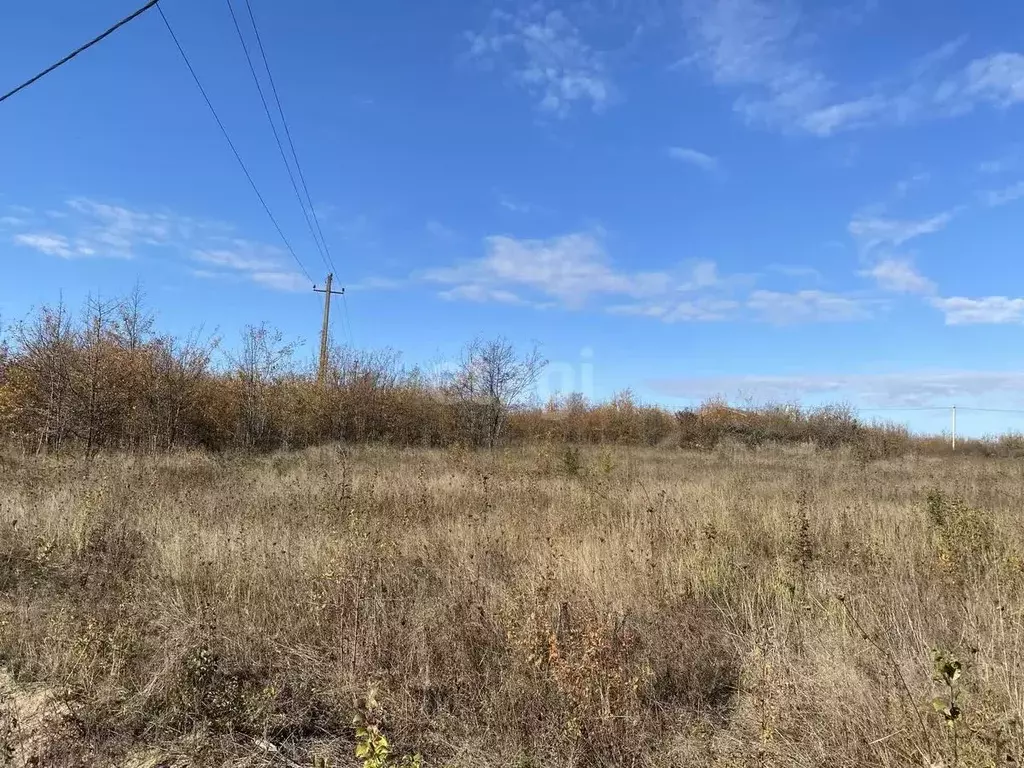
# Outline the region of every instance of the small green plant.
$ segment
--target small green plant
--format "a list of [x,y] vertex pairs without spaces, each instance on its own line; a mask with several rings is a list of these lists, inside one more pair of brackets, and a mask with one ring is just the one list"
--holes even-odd
[[564,449],[561,456],[561,467],[564,473],[572,478],[583,474],[585,468],[583,459],[580,450],[577,446],[567,445]]
[[944,686],[943,694],[933,699],[932,706],[943,718],[946,725],[951,729],[954,766],[958,764],[958,725],[963,715],[958,699],[959,688],[958,683],[961,677],[963,668],[961,663],[953,654],[937,649],[933,649],[933,679]]
[[353,718],[356,740],[355,755],[361,762],[363,768],[422,768],[422,758],[419,753],[392,758],[390,742],[379,725],[384,710],[378,701],[376,688],[372,686],[366,696],[358,703],[356,713]]
[[942,567],[953,575],[963,578],[975,574],[986,565],[994,545],[995,535],[991,517],[983,511],[969,506],[958,496],[949,497],[938,490],[932,490],[926,498],[926,514],[933,533],[937,557]]

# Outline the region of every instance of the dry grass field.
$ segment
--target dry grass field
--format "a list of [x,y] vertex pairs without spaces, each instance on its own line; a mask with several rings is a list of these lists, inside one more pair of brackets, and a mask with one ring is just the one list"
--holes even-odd
[[[231,765],[356,766],[356,718],[360,720],[367,767],[410,764],[418,752],[424,766],[1003,766],[1023,759],[1024,463],[1001,459],[912,457],[872,462],[843,452],[722,446],[704,453],[664,449],[526,447],[493,452],[322,448],[258,458],[218,458],[202,454],[130,458],[2,458],[0,470],[0,765],[83,766]],[[372,754],[388,739],[390,757]]]

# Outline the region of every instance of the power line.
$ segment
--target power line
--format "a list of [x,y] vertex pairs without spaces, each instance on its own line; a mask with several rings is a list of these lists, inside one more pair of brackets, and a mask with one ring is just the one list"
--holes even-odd
[[979,407],[957,406],[957,409],[961,411],[988,412],[993,413],[1024,414],[1024,410],[1018,409],[1011,409],[989,408]]
[[160,0],[150,0],[146,4],[99,35],[78,48],[60,60],[7,93],[0,97],[0,104],[4,101],[30,86],[77,56],[103,40],[156,5]]
[[890,412],[945,411],[949,410],[949,406],[915,406],[899,407],[894,406],[890,407],[858,408],[854,409],[860,412]]
[[315,223],[317,231],[332,272],[337,271],[312,200],[291,134],[269,63],[255,19],[250,0],[245,0],[250,21],[252,25],[277,108],[283,125],[285,134],[295,163],[296,169],[308,202],[310,212]]
[[230,14],[251,74],[254,81],[283,162],[284,162],[292,188],[299,203],[311,235],[327,270],[332,271],[332,264],[328,262],[323,248],[318,239],[308,212],[304,203],[285,151],[280,135],[275,124],[262,86],[258,77],[247,45],[232,4],[231,0],[226,0]]
[[297,264],[304,275],[313,283],[312,278],[292,247],[280,226],[270,210],[245,164],[201,83],[188,57],[173,30],[162,8],[158,6],[157,8],[164,23],[195,83],[248,181],[267,215],[290,254]]

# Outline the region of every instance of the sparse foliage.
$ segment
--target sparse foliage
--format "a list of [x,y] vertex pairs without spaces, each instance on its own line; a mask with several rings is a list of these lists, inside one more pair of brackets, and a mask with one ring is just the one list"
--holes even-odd
[[511,342],[503,338],[489,340],[475,339],[464,348],[461,364],[448,383],[446,389],[460,405],[461,416],[470,426],[470,431],[481,435],[488,446],[493,448],[501,435],[510,411],[535,384],[546,363],[536,347],[523,355],[518,354]]

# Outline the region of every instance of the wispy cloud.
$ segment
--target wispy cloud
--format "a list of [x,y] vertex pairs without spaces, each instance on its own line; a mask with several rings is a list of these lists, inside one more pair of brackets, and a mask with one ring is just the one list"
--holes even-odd
[[426,222],[425,228],[428,234],[440,240],[447,241],[453,241],[459,238],[458,233],[453,229],[434,219],[431,219]]
[[999,190],[992,190],[986,191],[981,194],[981,198],[986,205],[993,207],[1002,206],[1018,200],[1024,197],[1024,181],[1021,181]]
[[980,371],[957,371],[953,370],[860,374],[813,374],[790,376],[753,375],[692,377],[653,380],[648,384],[656,391],[667,396],[700,400],[719,395],[727,396],[741,393],[758,401],[789,401],[817,396],[830,400],[848,399],[868,407],[914,407],[938,403],[944,406],[952,402],[984,397],[1005,396],[1019,397],[1024,388],[1024,372]]
[[513,213],[527,214],[534,210],[534,207],[528,203],[514,199],[507,195],[498,193],[498,205],[502,208]]
[[608,314],[654,318],[666,323],[723,321],[735,318],[741,306],[739,302],[731,299],[707,297],[699,297],[691,300],[671,301],[660,303],[641,303],[614,305],[607,308]]
[[855,215],[848,225],[848,232],[860,243],[865,252],[881,246],[889,246],[898,247],[916,238],[940,231],[945,228],[958,212],[958,209],[952,209],[926,219],[912,220],[896,219],[866,214]]
[[195,260],[216,267],[245,272],[273,271],[281,262],[282,252],[276,248],[239,239],[235,239],[215,248],[197,249],[191,254]]
[[528,303],[511,291],[494,288],[479,284],[464,284],[451,289],[439,292],[440,297],[447,300],[459,300],[480,303],[495,303],[520,305]]
[[264,287],[283,292],[297,292],[311,290],[310,280],[292,267],[285,252],[275,246],[239,238],[217,237],[205,247],[192,250],[190,255],[193,260],[204,265],[205,276],[248,280]]
[[1020,167],[1023,153],[1019,147],[1012,147],[1001,156],[980,162],[977,167],[978,172],[987,175],[997,175],[1018,169]]
[[889,292],[928,295],[934,294],[936,290],[935,283],[920,274],[908,259],[888,258],[877,263],[869,269],[860,273],[873,279],[881,289]]
[[693,54],[690,60],[704,69],[716,84],[735,90],[738,94],[734,109],[750,120],[786,130],[827,136],[870,122],[885,108],[885,101],[874,95],[845,99],[834,97],[835,85],[819,68],[807,52],[812,37],[805,28],[805,20],[796,2],[770,2],[766,0],[684,0],[686,26]]
[[[612,315],[650,318],[664,323],[721,321],[726,320],[788,324],[869,320],[882,302],[858,295],[809,290],[790,292],[753,290],[757,275],[721,274],[714,260],[691,260],[668,270],[636,271],[617,267],[607,252],[603,236],[598,232],[580,232],[546,239],[519,239],[505,235],[484,239],[485,256],[452,266],[429,269],[412,276],[415,280],[441,286],[438,295],[444,299],[575,310],[586,307]],[[818,276],[816,271],[804,269],[798,274]]]
[[[626,272],[618,270],[613,266],[600,237],[592,233],[581,232],[543,240],[522,240],[507,236],[494,236],[485,239],[486,256],[457,266],[428,270],[421,275],[426,281],[457,286],[477,286],[481,288],[506,290],[508,286],[518,286],[556,300],[568,307],[579,308],[593,295],[622,295],[638,297],[661,294],[670,289],[674,277],[666,272]],[[473,295],[486,295],[478,291]]]
[[310,281],[303,275],[293,271],[258,271],[249,273],[249,278],[254,282],[274,290],[286,292],[305,292],[310,290]]
[[775,324],[784,325],[813,322],[842,322],[869,319],[872,315],[873,303],[861,298],[815,290],[803,290],[789,293],[763,290],[755,290],[746,301],[746,307],[762,319]]
[[198,219],[168,211],[146,211],[86,198],[75,198],[67,201],[64,209],[46,213],[44,230],[26,216],[22,224],[23,230],[12,236],[15,245],[33,249],[46,255],[64,258],[132,258],[145,253],[178,260],[184,265],[199,263],[201,267],[185,267],[194,276],[245,279],[275,290],[307,290],[310,283],[290,266],[285,253],[276,247],[239,238],[233,234],[230,226],[223,223]]
[[97,254],[131,258],[141,246],[159,246],[181,239],[190,237],[199,224],[192,219],[163,212],[145,212],[84,198],[68,200],[69,215],[77,214],[79,229],[76,239],[85,244]]
[[15,236],[12,241],[18,245],[34,249],[44,254],[64,258],[70,258],[76,255],[87,255],[78,253],[65,236],[51,233],[24,233]]
[[931,174],[927,172],[918,172],[897,181],[893,188],[893,196],[899,200],[906,198],[910,192],[928,183],[931,179]]
[[1024,101],[1024,55],[1013,52],[995,52],[958,66],[955,61],[965,46],[966,36],[950,40],[909,62],[903,72],[880,83],[839,83],[826,74],[815,53],[822,39],[812,17],[804,13],[799,0],[683,0],[686,31],[692,53],[687,62],[699,65],[717,85],[736,93],[735,110],[752,122],[789,132],[825,137],[853,129],[965,114],[984,104],[1004,109]]
[[946,325],[997,324],[1016,324],[1024,322],[1024,298],[1010,298],[1002,296],[991,296],[980,298],[953,297],[932,299],[932,305],[944,313]]
[[971,61],[960,75],[943,83],[937,94],[938,100],[949,105],[957,112],[968,111],[981,103],[991,103],[998,107],[1005,108],[1024,101],[1024,54],[1001,52]]
[[819,281],[823,278],[821,272],[817,269],[809,266],[789,264],[770,264],[766,270],[782,275],[793,278],[805,278],[814,281]]
[[604,63],[604,57],[584,40],[580,29],[560,10],[547,10],[542,2],[523,6],[514,14],[499,9],[493,10],[488,26],[483,31],[466,33],[469,57],[484,66],[508,73],[512,81],[525,89],[536,99],[538,108],[548,114],[564,117],[578,104],[589,105],[595,112],[604,109],[612,98],[614,89]]
[[691,148],[674,146],[668,149],[668,155],[673,159],[693,166],[705,171],[713,174],[718,172],[720,168],[718,158]]

